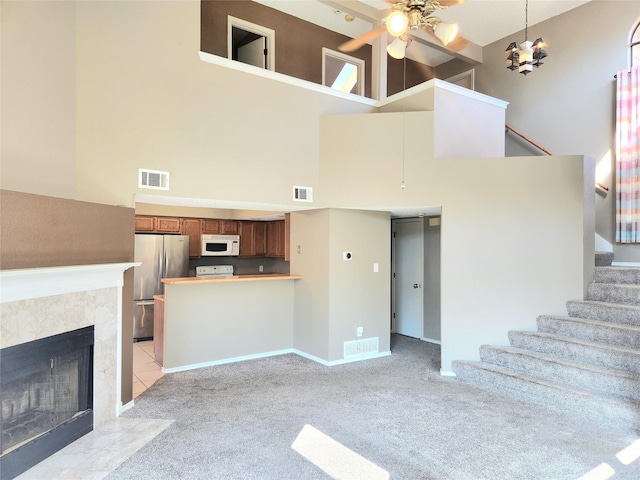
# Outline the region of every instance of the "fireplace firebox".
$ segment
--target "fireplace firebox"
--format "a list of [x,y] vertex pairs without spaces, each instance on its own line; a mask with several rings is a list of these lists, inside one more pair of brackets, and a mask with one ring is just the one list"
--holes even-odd
[[0,480],[10,480],[77,439],[93,430],[93,361],[94,327],[90,326],[69,332],[5,348],[0,351],[0,398],[1,402],[0,425],[1,443]]

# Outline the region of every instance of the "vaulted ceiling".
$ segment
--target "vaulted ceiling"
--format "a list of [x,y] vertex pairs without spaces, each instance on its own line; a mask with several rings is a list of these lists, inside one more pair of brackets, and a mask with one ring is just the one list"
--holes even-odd
[[[370,30],[381,22],[390,10],[391,3],[380,0],[253,0],[262,4],[351,37],[356,37]],[[525,0],[467,0],[462,3],[440,11],[435,14],[444,21],[458,24],[462,35],[480,48],[524,29],[525,23]],[[528,22],[530,26],[575,8],[592,0],[529,0],[528,11]],[[429,43],[430,38],[426,37],[417,39],[407,50],[407,57],[434,67],[455,58],[440,46]],[[350,22],[344,18],[352,14],[355,18]]]

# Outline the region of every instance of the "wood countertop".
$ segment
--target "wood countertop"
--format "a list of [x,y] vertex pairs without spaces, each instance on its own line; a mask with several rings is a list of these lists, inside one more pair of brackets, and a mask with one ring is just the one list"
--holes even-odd
[[164,301],[164,295],[154,295],[153,298],[155,300]]
[[246,275],[236,275],[228,277],[221,276],[219,277],[195,277],[173,278],[166,278],[162,279],[163,283],[168,285],[191,284],[214,283],[244,282],[249,281],[270,281],[293,280],[297,280],[303,277],[299,275],[277,274],[248,274]]

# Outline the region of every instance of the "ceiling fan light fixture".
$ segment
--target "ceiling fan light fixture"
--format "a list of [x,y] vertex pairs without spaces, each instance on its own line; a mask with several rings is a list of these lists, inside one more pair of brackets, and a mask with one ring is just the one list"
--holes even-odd
[[452,41],[456,38],[458,31],[458,24],[451,24],[440,22],[434,28],[434,33],[444,46],[446,46]]
[[390,56],[396,59],[401,59],[405,57],[405,52],[407,45],[407,37],[397,37],[392,43],[387,46],[387,51]]
[[403,12],[399,11],[393,11],[389,16],[386,23],[389,34],[395,37],[399,37],[405,33],[408,27],[409,22],[407,16]]

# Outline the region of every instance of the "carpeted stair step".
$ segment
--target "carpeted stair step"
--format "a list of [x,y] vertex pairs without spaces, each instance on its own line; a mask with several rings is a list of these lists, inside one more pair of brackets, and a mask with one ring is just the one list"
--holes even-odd
[[640,375],[613,369],[585,364],[519,348],[484,345],[480,347],[480,359],[484,362],[519,371],[545,380],[562,383],[584,389],[597,391],[605,394],[616,395],[640,401]]
[[632,305],[625,305],[613,303],[593,301],[585,301],[571,300],[566,303],[569,316],[579,318],[588,319],[625,324],[640,327],[640,307]]
[[640,267],[595,267],[593,280],[595,283],[616,284],[631,284],[640,285]]
[[587,291],[587,300],[634,305],[640,306],[640,285],[609,284],[597,283],[589,283]]
[[506,368],[481,362],[463,361],[452,361],[452,369],[460,380],[484,389],[495,391],[532,403],[546,406],[576,416],[607,424],[630,425],[640,425],[640,406],[637,401],[611,395],[606,395],[575,387],[570,387],[557,382],[543,380],[527,374]]
[[598,266],[609,266],[612,264],[613,258],[614,257],[613,252],[608,252],[596,251],[595,254],[595,265]]
[[518,348],[526,349],[563,358],[635,373],[640,375],[640,350],[610,345],[540,332],[522,331],[510,331],[508,335],[511,345]]
[[631,348],[640,349],[640,327],[601,321],[571,317],[542,315],[537,318],[538,331],[558,335]]

